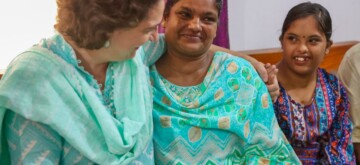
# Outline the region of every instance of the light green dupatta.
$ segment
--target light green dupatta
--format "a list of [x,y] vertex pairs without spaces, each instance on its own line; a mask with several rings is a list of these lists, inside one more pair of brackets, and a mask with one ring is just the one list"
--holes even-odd
[[90,84],[81,74],[81,70],[45,48],[35,46],[28,51],[18,56],[9,66],[0,83],[0,118],[1,138],[2,142],[1,149],[1,157],[0,162],[6,162],[8,159],[7,147],[4,142],[5,137],[3,121],[7,111],[11,110],[31,120],[49,125],[53,129],[61,135],[64,139],[81,153],[89,159],[97,163],[106,164],[126,164],[132,161],[141,153],[152,138],[152,97],[150,91],[150,87],[147,70],[141,59],[143,49],[139,49],[135,58],[127,61],[113,63],[111,64],[114,74],[113,91],[116,113],[123,114],[119,117],[113,117],[104,103],[99,89],[94,88],[94,84]]

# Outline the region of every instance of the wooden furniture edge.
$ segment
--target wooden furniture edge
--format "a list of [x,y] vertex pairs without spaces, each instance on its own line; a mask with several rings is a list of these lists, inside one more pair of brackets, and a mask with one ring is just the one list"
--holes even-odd
[[[334,43],[331,47],[329,52],[324,58],[321,64],[320,65],[321,68],[325,68],[328,72],[333,72],[337,70],[339,65],[340,65],[342,59],[348,49],[359,42],[360,41],[343,41],[345,42],[340,42]],[[277,63],[281,60],[282,56],[282,49],[280,48],[272,48],[268,49],[261,49],[242,51],[238,51],[241,53],[247,54],[261,62],[266,63],[276,64]]]

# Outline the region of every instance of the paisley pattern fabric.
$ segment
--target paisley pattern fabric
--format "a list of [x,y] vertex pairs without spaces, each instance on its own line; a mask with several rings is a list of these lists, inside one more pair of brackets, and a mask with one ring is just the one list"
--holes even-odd
[[312,101],[309,105],[302,105],[291,98],[280,84],[280,95],[275,104],[274,105],[276,116],[280,126],[303,164],[355,164],[355,160],[353,152],[353,147],[351,138],[352,126],[349,116],[349,102],[345,90],[342,85],[334,75],[328,73],[322,69],[318,69],[317,74],[318,75],[317,82]]
[[240,58],[232,56],[222,52],[217,52],[214,57],[213,61],[203,82],[199,85],[186,87],[178,86],[168,81],[157,72],[155,64],[150,69],[151,80],[154,87],[154,138],[155,160],[156,164],[276,164],[299,164],[299,160],[277,124],[273,109],[273,106],[265,85],[250,63]]

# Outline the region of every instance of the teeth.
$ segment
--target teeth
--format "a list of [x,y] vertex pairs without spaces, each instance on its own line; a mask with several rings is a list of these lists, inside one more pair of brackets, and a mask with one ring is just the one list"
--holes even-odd
[[305,61],[305,58],[301,57],[297,57],[295,58],[297,61],[301,61],[301,62]]

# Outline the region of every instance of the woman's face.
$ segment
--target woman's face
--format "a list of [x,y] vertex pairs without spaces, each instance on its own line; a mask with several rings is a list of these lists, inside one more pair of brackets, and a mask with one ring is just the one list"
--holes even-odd
[[198,55],[207,51],[212,43],[216,35],[217,26],[218,22],[218,11],[216,7],[216,0],[179,0],[171,9],[169,15],[165,20],[164,24],[165,30],[165,37],[168,47],[169,51],[175,51],[181,54],[184,54],[188,56]]
[[280,41],[282,46],[283,52],[283,56],[282,63],[284,63],[287,68],[296,74],[301,75],[306,75],[313,74],[317,69],[324,57],[324,55],[328,53],[331,42],[327,42],[325,35],[322,31],[319,31],[318,24],[316,20],[313,16],[309,16],[304,18],[293,21],[288,29],[284,34],[283,37]]
[[159,0],[159,2],[150,9],[146,19],[142,20],[139,25],[133,28],[129,28],[125,29],[124,28],[116,30],[111,34],[109,39],[110,41],[110,47],[106,48],[111,60],[109,61],[120,61],[128,59],[134,57],[138,48],[146,42],[150,40],[152,41],[156,41],[158,37],[157,27],[160,23],[162,19],[162,15],[164,10],[164,0]]

